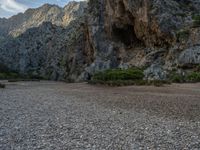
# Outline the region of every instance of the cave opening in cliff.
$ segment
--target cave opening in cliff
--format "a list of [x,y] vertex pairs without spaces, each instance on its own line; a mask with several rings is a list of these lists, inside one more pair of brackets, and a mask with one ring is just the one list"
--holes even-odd
[[115,25],[113,25],[112,30],[112,35],[113,39],[117,42],[121,42],[122,43],[127,47],[132,47],[136,46],[141,45],[142,41],[138,39],[136,35],[134,30],[134,26],[132,25],[127,25],[129,24],[125,25],[119,27]]

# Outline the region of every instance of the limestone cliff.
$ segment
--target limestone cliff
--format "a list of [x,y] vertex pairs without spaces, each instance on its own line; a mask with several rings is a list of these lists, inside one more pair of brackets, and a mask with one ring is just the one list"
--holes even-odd
[[23,14],[19,14],[8,19],[0,19],[0,42],[1,40],[0,51],[1,63],[5,64],[10,68],[26,74],[33,74],[45,77],[49,79],[76,80],[89,79],[91,75],[100,70],[119,67],[122,68],[137,66],[146,68],[145,72],[146,78],[153,79],[165,79],[168,72],[175,70],[181,73],[191,69],[200,64],[200,1],[198,0],[102,0],[89,0],[88,4],[85,2],[71,2],[66,7],[62,8],[52,5],[45,5],[37,9],[29,9]]
[[88,69],[90,73],[96,70],[107,68],[118,67],[125,68],[133,66],[137,66],[146,68],[145,73],[147,78],[162,79],[166,78],[167,73],[174,69],[180,72],[188,71],[184,68],[191,69],[200,64],[200,15],[199,11],[200,7],[200,1],[188,0],[114,0],[89,0],[88,26],[90,31],[91,42],[94,44],[93,48],[96,53],[94,63]]
[[84,10],[88,4],[85,2],[71,2],[63,8],[53,5],[46,4],[39,8],[35,9],[31,9],[27,10],[24,14],[19,14],[8,19],[0,19],[0,36],[2,37],[0,43],[0,63],[4,64],[13,70],[20,72],[21,74],[25,74],[43,77],[47,79],[60,80],[75,80],[80,75],[84,68],[86,64],[90,63],[90,59],[88,59],[86,53],[84,45],[85,39],[83,24],[84,20]]
[[55,25],[65,27],[72,21],[77,19],[77,18],[83,14],[84,10],[86,7],[86,2],[71,2],[63,8],[59,7],[60,6],[47,4],[35,9],[29,9],[23,13],[18,14],[8,19],[0,19],[0,35],[2,35],[2,33],[16,37],[26,31],[26,30],[31,28],[40,26],[42,23],[46,22],[50,22]]

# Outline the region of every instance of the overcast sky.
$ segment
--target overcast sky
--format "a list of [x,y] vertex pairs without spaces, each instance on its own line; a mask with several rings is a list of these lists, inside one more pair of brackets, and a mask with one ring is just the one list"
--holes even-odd
[[31,8],[38,7],[44,4],[45,3],[56,4],[60,6],[64,6],[65,5],[70,1],[72,0],[0,0],[0,18],[6,17],[7,18],[11,16],[20,12],[24,12],[26,9]]

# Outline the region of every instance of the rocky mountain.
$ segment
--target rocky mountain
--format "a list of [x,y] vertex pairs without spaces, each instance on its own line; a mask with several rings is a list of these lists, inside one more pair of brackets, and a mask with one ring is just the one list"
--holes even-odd
[[89,2],[71,2],[66,7],[62,8],[52,5],[45,5],[37,9],[29,9],[23,14],[19,14],[8,19],[0,19],[0,35],[1,39],[0,50],[1,63],[5,64],[10,68],[25,74],[32,74],[42,76],[49,79],[70,80],[76,81],[90,78],[91,75],[98,71],[111,68],[126,68],[136,66],[146,68],[145,73],[147,79],[165,79],[170,71],[175,71],[182,74],[200,65],[200,1],[198,0],[98,0],[89,0]]
[[16,37],[24,32],[28,29],[35,27],[37,27],[43,23],[46,22],[50,22],[55,25],[64,27],[68,25],[71,21],[75,20],[78,17],[83,14],[86,4],[85,2],[79,2],[81,3],[75,2],[71,2],[63,8],[59,7],[60,6],[47,4],[35,9],[29,9],[23,13],[18,14],[8,19],[0,19],[0,36],[3,33],[7,35],[11,35],[14,37]]
[[85,64],[87,60],[84,60],[85,51],[83,49],[80,44],[84,42],[83,27],[84,17],[84,10],[88,4],[85,2],[71,2],[63,8],[53,5],[46,4],[39,8],[35,9],[31,9],[27,10],[24,14],[19,14],[8,19],[1,19],[0,28],[0,32],[1,38],[0,51],[1,63],[6,65],[7,67],[19,72],[23,74],[28,74],[37,76],[41,76],[48,79],[61,80],[68,79],[73,75],[75,79],[79,73],[82,69],[81,63]]
[[169,71],[175,70],[182,73],[182,72],[186,71],[185,68],[191,69],[200,64],[200,16],[199,11],[200,5],[200,1],[188,0],[136,0],[132,1],[128,0],[99,0],[98,2],[94,0],[90,0],[89,5],[89,16],[90,32],[92,39],[93,45],[95,45],[95,49],[98,53],[93,65],[97,70],[103,66],[103,68],[118,67],[125,68],[133,66],[143,67],[146,68],[145,72],[146,78],[152,79],[165,79]]

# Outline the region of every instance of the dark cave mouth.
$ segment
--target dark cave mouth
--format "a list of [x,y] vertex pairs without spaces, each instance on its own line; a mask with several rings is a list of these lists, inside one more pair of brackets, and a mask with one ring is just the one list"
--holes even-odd
[[124,44],[127,47],[132,47],[137,46],[142,44],[143,42],[137,38],[136,33],[135,35],[134,27],[133,25],[129,25],[127,24],[119,27],[114,24],[112,27],[112,37],[116,42],[120,42]]

